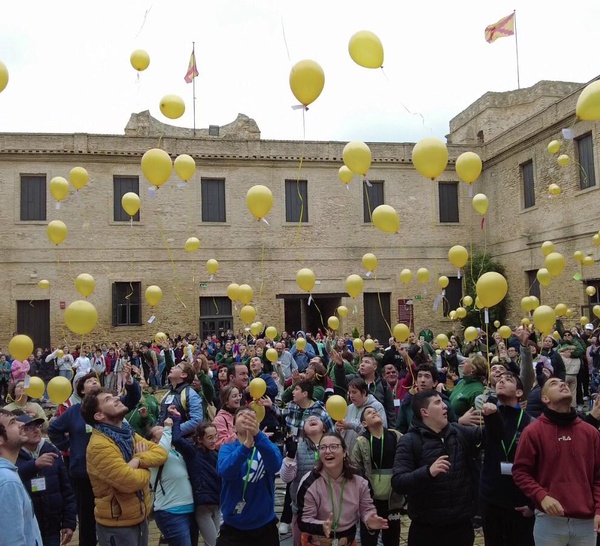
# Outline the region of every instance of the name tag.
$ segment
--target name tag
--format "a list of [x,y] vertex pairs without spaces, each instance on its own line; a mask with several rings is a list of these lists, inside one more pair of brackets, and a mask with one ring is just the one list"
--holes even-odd
[[511,475],[512,477],[512,471],[513,463],[505,462],[501,462],[501,474],[504,475]]
[[45,491],[46,489],[46,482],[44,477],[40,477],[42,478],[35,478],[31,480],[31,488],[32,492],[38,492]]
[[91,425],[87,424],[85,426],[85,432],[91,435],[93,428]]
[[394,405],[395,407],[399,407],[401,405],[401,401],[398,399],[394,399]]
[[165,399],[165,403],[168,405],[170,405],[173,403],[174,399],[175,398],[173,394],[168,394]]

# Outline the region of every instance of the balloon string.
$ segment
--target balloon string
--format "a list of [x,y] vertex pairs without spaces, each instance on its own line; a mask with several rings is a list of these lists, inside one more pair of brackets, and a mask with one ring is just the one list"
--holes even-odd
[[283,18],[283,16],[281,16],[281,21],[282,33],[284,44],[289,62],[290,62],[291,65],[291,58],[288,45],[286,36],[284,23]]
[[319,314],[320,320],[322,325],[324,329],[325,330],[329,329],[328,325],[326,326],[323,318],[322,313],[314,298],[312,298],[312,301]]
[[374,273],[374,277],[377,294],[380,311],[382,317],[390,333],[390,337],[393,333],[392,328],[385,315],[383,309],[381,298],[379,286],[377,274],[375,269]]
[[[409,115],[413,115],[418,116],[420,117],[422,121],[422,125],[425,126],[425,119],[423,115],[421,113],[417,112],[413,112],[406,106],[402,100],[398,98],[399,94],[396,94],[396,97],[401,106],[402,106]],[[381,72],[387,81],[390,86],[395,87],[389,79],[383,67],[381,67]]]
[[159,224],[161,235],[165,245],[173,271],[174,285],[174,290],[177,301],[182,305],[185,310],[187,307],[183,301],[179,293],[178,283],[177,278],[177,270],[173,258],[169,243],[165,235],[162,223],[162,219]]
[[[301,204],[301,208],[297,227],[294,242],[294,247],[298,248],[299,237],[303,219],[305,202],[304,204],[304,199],[301,193],[299,184],[305,152],[306,144],[305,110],[303,108],[302,113],[303,136],[302,143],[301,154],[296,181],[296,188]],[[303,260],[303,253],[298,253],[298,259],[302,264]]]
[[260,307],[262,299],[262,295],[264,286],[265,256],[265,224],[261,222],[261,279],[259,293],[259,298],[258,307]]

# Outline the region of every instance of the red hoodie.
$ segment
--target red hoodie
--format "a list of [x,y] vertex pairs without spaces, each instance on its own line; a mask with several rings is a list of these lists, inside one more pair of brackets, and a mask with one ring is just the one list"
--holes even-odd
[[593,427],[577,417],[572,424],[564,426],[557,425],[545,415],[541,415],[536,421],[525,428],[519,440],[512,471],[514,481],[524,494],[535,502],[537,508],[541,511],[541,500],[548,495],[559,501],[564,510],[564,517],[588,519],[600,514],[600,433]]

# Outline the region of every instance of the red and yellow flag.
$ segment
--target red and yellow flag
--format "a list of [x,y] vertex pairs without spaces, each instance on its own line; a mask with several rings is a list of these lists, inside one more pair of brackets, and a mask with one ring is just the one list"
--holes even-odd
[[515,21],[515,14],[514,12],[503,18],[497,22],[486,27],[485,32],[485,39],[488,43],[492,43],[498,38],[510,36],[514,35]]
[[197,70],[194,50],[193,50],[190,57],[188,68],[187,72],[184,78],[187,83],[191,83],[195,77],[197,77],[199,74]]

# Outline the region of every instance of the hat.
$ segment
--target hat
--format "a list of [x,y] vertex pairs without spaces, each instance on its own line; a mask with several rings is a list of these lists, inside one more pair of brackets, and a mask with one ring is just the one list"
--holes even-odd
[[16,418],[16,421],[23,423],[25,425],[31,424],[42,425],[46,422],[43,418],[32,418],[30,415],[26,414],[22,414]]
[[554,369],[551,363],[550,359],[543,355],[539,357],[538,363],[542,364],[544,368],[548,369],[553,376],[554,373]]
[[594,327],[592,323],[587,323],[585,326],[585,330],[588,330],[593,331],[594,329]]

